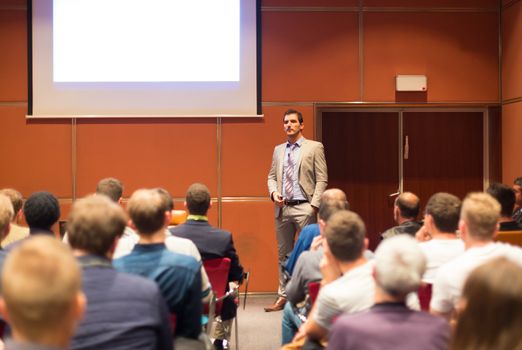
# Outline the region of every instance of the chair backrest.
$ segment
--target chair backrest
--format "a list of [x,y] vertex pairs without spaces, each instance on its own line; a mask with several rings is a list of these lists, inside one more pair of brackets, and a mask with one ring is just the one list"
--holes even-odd
[[171,222],[170,220],[169,226],[176,226],[182,224],[186,221],[188,215],[186,211],[184,210],[172,210],[171,213],[172,213],[171,218]]
[[208,276],[210,282],[212,286],[212,289],[216,297],[219,298],[223,296],[226,292],[231,261],[229,258],[218,258],[216,259],[204,260],[203,265]]
[[308,291],[311,305],[313,305],[314,304],[318,294],[321,286],[320,283],[321,282],[310,282],[308,285]]
[[429,307],[431,299],[432,293],[432,284],[423,283],[419,286],[418,291],[418,296],[421,309],[421,310],[425,311],[429,311]]
[[499,231],[496,236],[495,239],[497,241],[508,243],[513,245],[522,246],[522,231]]

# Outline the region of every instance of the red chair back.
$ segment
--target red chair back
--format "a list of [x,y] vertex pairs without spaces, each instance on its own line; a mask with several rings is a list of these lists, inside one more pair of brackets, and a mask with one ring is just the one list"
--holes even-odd
[[320,282],[310,282],[308,285],[308,291],[310,299],[311,305],[313,305],[314,304],[320,289]]
[[[220,298],[225,295],[227,288],[228,280],[228,276],[230,268],[231,260],[228,258],[220,258],[216,259],[212,259],[203,261],[203,265],[207,274],[212,287],[213,292],[216,298]],[[220,315],[222,302],[218,302],[216,305],[216,315]],[[208,305],[205,305],[205,313],[208,313]]]
[[419,286],[418,292],[418,296],[421,309],[421,310],[425,311],[429,311],[429,307],[431,299],[432,293],[432,284],[426,284],[424,283]]

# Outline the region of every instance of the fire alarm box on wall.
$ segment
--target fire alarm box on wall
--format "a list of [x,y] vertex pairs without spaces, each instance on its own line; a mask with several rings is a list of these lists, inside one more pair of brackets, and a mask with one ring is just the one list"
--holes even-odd
[[396,91],[427,91],[427,77],[424,75],[396,75]]

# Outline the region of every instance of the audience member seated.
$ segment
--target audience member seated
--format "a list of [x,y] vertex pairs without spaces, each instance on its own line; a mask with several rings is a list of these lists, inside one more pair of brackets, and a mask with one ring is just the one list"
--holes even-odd
[[13,189],[8,188],[0,190],[0,194],[7,196],[10,200],[13,207],[14,215],[11,222],[9,234],[1,241],[1,247],[4,248],[11,243],[26,238],[29,234],[29,228],[21,226],[19,224],[23,215],[22,206],[23,208],[23,198],[20,192]]
[[311,341],[324,341],[326,337],[334,319],[343,313],[353,313],[366,310],[372,306],[374,298],[374,285],[372,276],[373,268],[373,263],[367,261],[363,254],[368,242],[365,236],[365,226],[358,214],[345,210],[341,210],[331,216],[327,222],[325,230],[325,239],[323,243],[324,253],[321,263],[321,270],[323,277],[321,282],[322,288],[306,322],[302,326],[293,341],[297,341],[306,335]]
[[[303,252],[299,257],[292,276],[286,286],[287,297],[288,301],[284,307],[282,323],[282,343],[283,345],[291,342],[301,325],[308,315],[312,306],[308,297],[308,286],[310,282],[320,281],[323,278],[320,270],[320,262],[323,256],[323,250],[322,245],[316,250]],[[324,232],[327,222],[331,215],[340,210],[346,210],[348,205],[343,192],[338,189],[329,189],[324,192],[321,198],[318,214],[319,218],[318,223],[320,231],[320,235],[324,237]],[[339,191],[343,195],[335,196],[330,196],[333,190],[335,192]],[[328,195],[328,199],[323,197]]]
[[62,350],[69,349],[70,340],[84,312],[86,302],[85,297],[81,291],[81,276],[80,269],[69,248],[56,239],[42,235],[22,242],[6,259],[2,276],[2,298],[0,302],[0,311],[12,328],[12,339],[6,339],[5,350]]
[[512,188],[506,185],[498,183],[492,183],[487,190],[487,194],[488,193],[500,203],[501,209],[499,221],[499,231],[517,231],[522,230],[522,225],[515,221],[512,216],[515,203],[516,199],[515,197],[515,193]]
[[[320,236],[319,223],[313,223],[305,226],[299,234],[299,235],[292,251],[286,262],[285,269],[289,276],[292,276],[295,265],[301,253],[310,249],[312,243],[316,237]],[[321,196],[321,201],[330,200],[338,200],[346,202],[343,209],[349,210],[349,204],[347,200],[346,195],[342,190],[333,188],[325,191]]]
[[421,242],[420,246],[427,259],[427,269],[421,281],[429,284],[433,283],[439,267],[456,257],[464,252],[464,242],[456,236],[460,216],[461,202],[457,197],[448,193],[436,193],[429,199],[425,209],[424,224],[422,232],[426,233],[429,237],[429,240]]
[[[185,223],[169,229],[173,236],[189,239],[195,244],[201,255],[204,260],[220,258],[230,258],[231,262],[228,278],[229,283],[237,284],[242,282],[243,276],[243,270],[234,246],[233,238],[231,233],[214,227],[209,224],[207,215],[208,211],[211,206],[211,197],[208,189],[205,185],[198,183],[194,183],[188,189],[186,195],[185,206],[189,214]],[[224,340],[229,341],[231,332],[231,323],[236,314],[237,305],[232,298],[226,298],[223,302],[220,319],[216,324],[214,345],[216,349],[222,349]]]
[[173,340],[169,315],[166,304],[156,283],[145,278],[116,271],[111,264],[111,258],[117,240],[123,233],[127,223],[127,216],[121,207],[104,196],[89,196],[74,203],[68,222],[69,243],[82,269],[83,290],[88,300],[87,311],[74,336],[70,349],[75,350],[100,349],[143,350],[173,349]]
[[454,317],[454,312],[461,294],[464,282],[471,271],[479,265],[494,258],[502,256],[510,258],[522,265],[522,249],[503,243],[492,241],[497,231],[497,221],[500,216],[500,204],[487,193],[470,193],[464,200],[462,206],[459,227],[466,251],[440,268],[435,279],[430,307],[430,312],[443,316],[449,320]]
[[393,213],[395,222],[399,225],[387,230],[381,234],[382,239],[386,239],[399,234],[407,234],[414,236],[421,226],[416,220],[420,207],[420,200],[416,195],[410,192],[404,192],[397,197],[395,201]]
[[[14,211],[10,199],[6,196],[0,193],[0,239],[1,239],[9,234],[10,228],[12,224],[12,218],[14,215]],[[1,274],[2,267],[7,254],[1,247],[0,249],[0,272]]]
[[512,186],[514,193],[515,191],[515,205],[512,217],[514,221],[519,222],[517,223],[522,224],[522,177],[519,177],[514,180],[513,188]]
[[520,333],[522,326],[522,268],[517,264],[505,258],[497,258],[478,267],[469,275],[463,288],[461,305],[463,309],[459,313],[458,320],[451,344],[450,350],[471,350],[484,349],[507,350],[520,349],[522,344]]
[[374,349],[429,350],[447,350],[450,330],[448,323],[443,319],[424,312],[410,310],[405,303],[408,294],[417,290],[426,267],[426,258],[414,239],[406,235],[400,235],[386,240],[379,246],[375,254],[375,267],[373,276],[375,281],[375,304],[366,312],[340,317],[335,323],[329,336],[328,349],[342,350],[347,349],[370,350]]
[[156,189],[141,189],[133,193],[127,205],[133,229],[137,231],[140,238],[131,253],[113,261],[113,265],[120,271],[141,275],[157,282],[171,313],[176,313],[175,347],[178,348],[177,343],[184,344],[197,340],[201,332],[201,316],[202,312],[201,293],[201,277],[200,273],[201,265],[192,257],[168,251],[165,245],[165,232],[170,220],[170,212],[167,201]]

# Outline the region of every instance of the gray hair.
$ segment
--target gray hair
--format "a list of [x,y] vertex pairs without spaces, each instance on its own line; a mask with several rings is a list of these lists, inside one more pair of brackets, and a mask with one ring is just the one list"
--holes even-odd
[[379,246],[375,254],[375,259],[376,283],[388,294],[395,297],[404,297],[409,293],[417,290],[421,282],[422,277],[426,269],[426,258],[418,244],[413,238],[407,235],[398,235],[383,241]]

